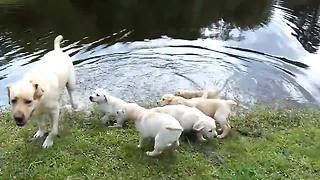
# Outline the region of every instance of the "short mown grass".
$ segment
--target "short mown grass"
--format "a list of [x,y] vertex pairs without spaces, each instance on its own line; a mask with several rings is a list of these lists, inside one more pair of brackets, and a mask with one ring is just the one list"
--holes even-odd
[[53,147],[45,150],[40,147],[44,139],[35,140],[31,138],[37,129],[35,121],[22,128],[16,126],[8,113],[1,113],[0,138],[0,179],[130,179],[139,179],[143,178],[154,179],[266,179],[314,179],[320,176],[320,124],[319,120],[320,110],[289,110],[275,111],[261,107],[257,107],[246,113],[238,113],[230,118],[234,131],[231,137],[222,140],[214,139],[204,144],[200,144],[187,137],[182,138],[181,146],[175,151],[169,151],[156,158],[146,157],[145,151],[153,149],[152,142],[145,142],[143,149],[136,149],[138,141],[138,133],[130,123],[125,129],[110,129],[100,122],[100,114],[95,111],[90,117],[86,117],[81,113],[64,113],[62,117],[59,136],[55,139]]

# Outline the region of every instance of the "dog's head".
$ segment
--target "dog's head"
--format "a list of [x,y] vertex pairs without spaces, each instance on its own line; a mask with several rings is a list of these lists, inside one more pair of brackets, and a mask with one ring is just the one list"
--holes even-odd
[[126,118],[126,116],[127,110],[125,108],[121,108],[116,111],[116,115],[120,118]]
[[22,82],[22,81],[8,87],[7,86],[9,103],[11,106],[13,117],[15,121],[18,126],[24,126],[29,120],[31,118],[34,111],[37,107],[44,93],[44,91],[40,86],[40,85],[31,81],[27,82]]
[[100,88],[99,88],[95,90],[93,94],[90,95],[89,99],[91,102],[95,102],[99,104],[104,103],[108,103],[108,94],[104,89]]
[[157,102],[157,104],[162,106],[169,105],[173,105],[178,104],[174,102],[176,101],[172,101],[176,98],[175,97],[173,94],[166,94],[162,96],[160,100],[160,101]]
[[198,121],[200,122],[195,123],[193,127],[194,130],[197,131],[201,131],[204,136],[209,139],[213,139],[212,138],[217,136],[216,125],[214,121],[213,122],[207,121]]
[[140,106],[135,103],[128,103],[123,107],[119,108],[116,112],[116,114],[119,118],[132,120],[136,120],[136,117],[139,116],[141,108]]
[[183,90],[177,90],[174,95],[177,96],[182,96],[183,92]]

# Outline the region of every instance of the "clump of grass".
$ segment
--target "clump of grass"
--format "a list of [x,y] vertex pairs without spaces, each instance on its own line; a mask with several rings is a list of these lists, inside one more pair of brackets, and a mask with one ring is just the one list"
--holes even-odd
[[[235,114],[230,120],[233,126],[241,132],[247,132],[244,137],[241,133],[234,132],[232,136],[224,140],[214,139],[206,143],[200,144],[186,137],[182,137],[181,146],[177,148],[177,152],[169,151],[156,158],[146,157],[145,151],[152,149],[153,141],[146,141],[142,149],[135,148],[138,142],[138,133],[129,121],[127,128],[119,129],[111,129],[99,120],[102,115],[99,111],[95,110],[89,118],[83,113],[64,113],[61,117],[60,135],[55,139],[53,148],[45,150],[41,149],[42,139],[34,140],[30,139],[37,128],[33,121],[23,128],[16,127],[9,113],[0,113],[1,124],[0,129],[0,179],[109,179],[122,178],[183,179],[187,178],[198,179],[211,179],[215,178],[226,179],[278,179],[282,178],[299,179],[313,179],[320,176],[320,159],[318,151],[320,146],[319,111],[301,110],[275,111],[261,107],[257,107],[251,112]],[[255,136],[254,132],[259,132],[259,136]]]

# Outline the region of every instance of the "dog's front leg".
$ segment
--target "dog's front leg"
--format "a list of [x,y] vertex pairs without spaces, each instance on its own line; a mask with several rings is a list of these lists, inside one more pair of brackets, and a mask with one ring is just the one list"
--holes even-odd
[[142,145],[144,138],[143,136],[140,136],[139,143],[137,146],[137,148],[141,148],[142,146]]
[[38,128],[38,130],[34,135],[33,137],[36,138],[40,138],[44,136],[45,132],[45,122],[44,118],[46,117],[40,117],[37,122],[39,130]]
[[122,117],[117,116],[116,119],[116,124],[115,122],[113,126],[109,126],[107,127],[114,128],[122,128],[124,122],[124,118]]
[[101,118],[101,122],[104,124],[106,124],[109,119],[109,116],[106,112]]
[[222,134],[217,136],[217,138],[221,138],[220,139],[224,138],[229,135],[231,130],[231,126],[229,124],[225,124],[224,126],[223,124],[223,130]]
[[59,117],[59,109],[58,107],[56,108],[50,112],[49,116],[52,122],[52,129],[51,131],[46,138],[42,146],[44,148],[48,148],[52,146],[53,144],[53,139],[58,133]]

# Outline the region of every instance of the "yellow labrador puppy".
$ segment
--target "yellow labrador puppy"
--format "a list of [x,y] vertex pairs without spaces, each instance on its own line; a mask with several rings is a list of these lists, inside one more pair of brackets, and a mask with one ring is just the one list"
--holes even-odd
[[183,128],[184,132],[187,132],[193,130],[196,132],[197,137],[200,142],[202,142],[206,140],[205,138],[211,139],[216,136],[217,136],[216,128],[216,124],[214,119],[206,115],[196,108],[183,105],[166,105],[166,106],[154,108],[150,109],[156,112],[168,114],[177,119]]
[[[89,96],[89,100],[92,102],[96,103],[100,109],[104,114],[105,115],[101,118],[105,121],[108,119],[109,115],[116,115],[117,111],[126,105],[128,103],[123,100],[119,98],[115,97],[111,95],[105,90],[101,88],[99,88],[95,90],[93,94]],[[111,128],[120,128],[123,126],[125,119],[122,118],[118,116],[116,117],[116,121],[113,126],[108,126]]]
[[231,106],[237,104],[236,102],[232,100],[212,99],[196,98],[188,99],[182,98],[184,97],[175,96],[172,94],[167,94],[163,96],[162,97],[158,103],[162,106],[167,105],[173,105],[182,104],[191,107],[195,107],[197,108],[205,114],[213,118],[219,123],[223,130],[222,134],[217,136],[218,138],[222,138],[226,137],[229,133],[231,129],[231,127],[227,119],[231,111]]
[[59,111],[59,100],[63,92],[65,87],[67,87],[73,109],[78,107],[74,101],[73,93],[76,85],[75,73],[71,58],[60,49],[60,43],[63,38],[60,34],[54,41],[54,50],[44,55],[37,65],[24,75],[22,79],[14,84],[7,86],[8,91],[9,103],[11,106],[13,117],[18,126],[24,126],[28,121],[34,117],[36,118],[40,118],[38,122],[39,128],[34,137],[36,138],[44,136],[45,132],[45,128],[43,120],[43,115],[48,115],[52,122],[52,130],[46,138],[42,146],[43,148],[47,148],[53,145],[53,139],[58,133]]
[[211,99],[217,98],[220,93],[220,91],[218,90],[178,90],[175,94],[176,96],[180,96],[185,98],[188,99],[199,97]]
[[183,130],[183,129],[177,120],[173,117],[167,114],[158,113],[151,110],[146,109],[134,103],[128,103],[125,107],[118,111],[117,110],[117,114],[123,118],[127,119],[134,120],[136,128],[141,134],[141,138],[137,147],[141,149],[142,142],[144,138],[154,138],[154,151],[145,153],[149,156],[156,156],[162,153],[166,148],[174,146],[179,146],[179,138]]

